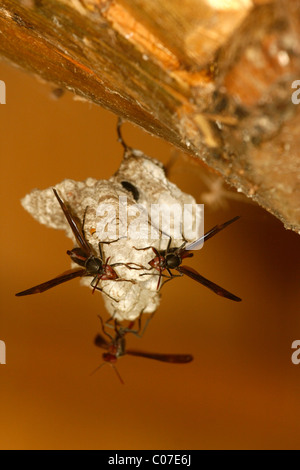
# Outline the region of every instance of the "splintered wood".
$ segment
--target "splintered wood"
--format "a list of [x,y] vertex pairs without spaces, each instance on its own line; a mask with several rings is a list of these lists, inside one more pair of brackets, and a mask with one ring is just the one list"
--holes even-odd
[[286,228],[300,232],[300,209],[299,159],[300,135],[298,128],[300,109],[298,101],[292,100],[293,86],[300,77],[300,0],[154,0],[25,0],[21,2],[2,0],[0,7],[0,53],[4,58],[77,95],[107,108],[170,142],[218,171],[226,181],[280,219]]

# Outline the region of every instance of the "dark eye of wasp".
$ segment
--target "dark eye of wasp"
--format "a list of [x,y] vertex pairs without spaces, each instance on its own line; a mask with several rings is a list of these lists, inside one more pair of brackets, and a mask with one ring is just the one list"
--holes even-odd
[[122,181],[121,184],[123,187],[125,189],[130,192],[135,200],[136,201],[138,201],[139,197],[139,192],[137,188],[131,183],[127,181]]
[[171,253],[166,256],[166,264],[168,268],[173,269],[177,268],[180,265],[181,261],[179,257],[174,254]]

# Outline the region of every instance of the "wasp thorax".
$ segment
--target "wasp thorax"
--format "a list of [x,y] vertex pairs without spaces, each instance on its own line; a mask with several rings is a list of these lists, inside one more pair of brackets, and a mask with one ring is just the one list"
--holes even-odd
[[87,259],[85,266],[88,273],[90,273],[94,274],[98,273],[102,270],[103,264],[101,260],[98,258],[93,256]]
[[166,264],[168,268],[173,269],[177,268],[180,264],[181,262],[181,258],[178,256],[174,254],[171,253],[166,255]]

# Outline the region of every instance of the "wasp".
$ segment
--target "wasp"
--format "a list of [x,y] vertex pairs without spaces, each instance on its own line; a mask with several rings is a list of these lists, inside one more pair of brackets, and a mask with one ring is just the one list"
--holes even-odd
[[[241,298],[238,297],[204,277],[191,267],[182,265],[182,261],[186,258],[192,257],[194,254],[190,251],[196,249],[204,242],[211,238],[232,223],[239,219],[239,215],[224,223],[215,226],[205,234],[194,242],[188,243],[186,241],[179,247],[171,247],[172,238],[170,236],[166,250],[157,250],[154,246],[150,246],[143,248],[139,248],[133,247],[137,250],[144,250],[152,249],[155,255],[149,262],[150,269],[135,263],[127,263],[127,267],[134,269],[144,269],[148,270],[155,269],[158,273],[157,291],[159,289],[162,277],[167,277],[168,279],[163,283],[167,282],[175,277],[179,277],[186,275],[196,281],[208,288],[218,295],[219,295],[234,301],[241,301]],[[175,270],[179,273],[178,275],[174,274],[171,270]],[[165,270],[168,272],[168,275],[163,274]],[[145,273],[140,276],[152,274]],[[138,268],[132,267],[137,266]]]
[[102,325],[102,331],[109,338],[108,342],[103,335],[99,334],[95,337],[94,342],[96,346],[106,350],[102,355],[104,362],[94,372],[107,363],[113,367],[121,382],[124,383],[115,366],[116,363],[119,358],[125,355],[137,356],[145,358],[152,359],[163,362],[181,364],[188,363],[193,360],[193,356],[189,354],[176,354],[156,353],[130,349],[126,348],[126,342],[125,335],[128,333],[138,334],[136,331],[131,329],[132,323],[129,328],[119,326],[116,321],[114,329],[115,331],[115,338],[105,330],[101,316],[99,317]]
[[109,264],[109,258],[105,259],[103,252],[102,244],[107,244],[116,242],[117,240],[106,242],[99,242],[99,255],[96,255],[86,239],[84,231],[84,226],[85,214],[81,225],[79,218],[73,215],[59,195],[57,191],[53,188],[54,194],[63,212],[77,242],[78,246],[67,252],[73,262],[81,267],[69,270],[54,278],[16,294],[16,296],[24,296],[43,292],[58,285],[78,277],[84,277],[88,276],[92,277],[91,285],[93,288],[93,292],[96,290],[103,292],[111,298],[98,284],[102,280],[123,281],[135,283],[136,281],[124,279],[119,277],[114,268],[125,264],[119,263]]

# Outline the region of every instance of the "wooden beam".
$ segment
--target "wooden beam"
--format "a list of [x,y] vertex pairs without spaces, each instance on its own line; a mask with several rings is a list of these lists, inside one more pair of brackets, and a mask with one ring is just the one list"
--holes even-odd
[[297,128],[300,107],[292,102],[292,83],[300,77],[300,0],[184,0],[67,0],[2,0],[0,6],[0,54],[7,60],[61,87],[66,88],[86,99],[105,107],[175,145],[216,170],[231,184],[279,218],[287,228],[300,232],[300,216],[299,159],[300,137]]

